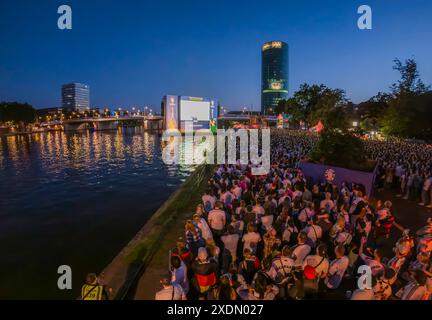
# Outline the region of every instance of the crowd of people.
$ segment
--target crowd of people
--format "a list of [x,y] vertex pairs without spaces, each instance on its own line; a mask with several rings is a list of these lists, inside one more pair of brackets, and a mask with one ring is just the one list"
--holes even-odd
[[[176,300],[197,299],[220,300],[329,299],[376,300],[400,299],[405,300],[432,300],[432,218],[428,219],[424,227],[414,233],[398,224],[393,213],[395,209],[390,201],[372,200],[367,197],[362,187],[354,184],[335,185],[329,181],[319,184],[312,184],[305,178],[307,174],[298,169],[298,161],[310,151],[317,139],[315,135],[283,130],[272,132],[271,168],[266,176],[251,175],[251,165],[218,165],[194,213],[185,225],[183,234],[170,252],[169,273],[161,279],[162,289],[156,293],[155,300]],[[377,182],[379,189],[398,185],[400,196],[431,206],[431,186],[432,150],[428,146],[398,141],[365,141],[367,156],[378,161]],[[395,233],[398,240],[390,240]]]
[[415,201],[420,205],[432,208],[432,146],[427,144],[407,142],[402,140],[378,141],[373,140],[365,142],[365,147],[369,157],[378,161],[378,173],[377,180],[378,188],[396,188],[398,191],[397,197],[402,197],[407,200]]

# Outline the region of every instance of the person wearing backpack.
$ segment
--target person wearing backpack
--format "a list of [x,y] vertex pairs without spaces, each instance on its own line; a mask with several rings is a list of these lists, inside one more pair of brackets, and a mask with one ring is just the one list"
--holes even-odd
[[420,270],[415,270],[413,280],[410,282],[396,293],[396,296],[402,300],[422,300],[426,296],[427,292],[426,283],[427,285],[427,278],[424,272]]
[[[329,270],[330,264],[329,260],[327,258],[327,247],[325,244],[321,244],[316,248],[316,252],[314,255],[310,255],[306,257],[303,263],[304,279],[304,284],[305,290],[309,292],[314,294],[323,291],[324,285],[324,280],[327,276]],[[310,269],[312,267],[313,271]]]
[[159,291],[155,294],[155,300],[187,300],[186,295],[183,290],[181,286],[177,284],[171,283],[169,277],[164,277],[160,280],[161,286],[162,284],[163,289]]
[[208,189],[202,197],[202,202],[204,206],[205,211],[207,214],[212,210],[213,210],[216,200],[216,197],[215,197],[212,189]]
[[349,264],[349,258],[345,254],[345,248],[339,245],[334,249],[336,258],[331,262],[329,266],[329,270],[326,278],[325,283],[328,289],[335,289],[339,288]]
[[260,263],[259,259],[255,256],[251,250],[247,248],[245,248],[243,252],[244,259],[241,262],[239,266],[239,272],[243,277],[245,281],[247,284],[251,284],[257,271],[258,271],[260,267]]
[[272,262],[269,274],[273,281],[279,288],[279,293],[282,298],[286,298],[288,294],[288,286],[292,285],[293,276],[292,273],[294,262],[295,261],[291,258],[292,254],[292,249],[288,246],[284,246],[280,254],[275,257]]
[[317,226],[318,220],[318,216],[314,216],[308,221],[308,225],[302,230],[307,234],[308,239],[308,243],[312,248],[317,246],[316,245],[318,244],[322,237],[322,229],[318,224]]

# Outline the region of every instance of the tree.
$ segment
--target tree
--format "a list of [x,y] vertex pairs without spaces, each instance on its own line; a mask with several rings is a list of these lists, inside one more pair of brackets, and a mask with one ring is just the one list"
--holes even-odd
[[320,85],[314,85],[302,84],[297,92],[295,92],[292,98],[280,102],[277,109],[278,113],[285,113],[289,115],[292,123],[297,124],[301,122],[305,123],[307,127],[313,126],[321,120],[325,126],[329,126],[333,128],[338,128],[343,129],[346,125],[346,119],[343,117],[346,115],[345,108],[347,101],[344,90],[338,89],[331,89],[322,84]]
[[380,121],[381,128],[384,134],[388,135],[392,135],[405,138],[412,137],[431,137],[430,133],[431,105],[431,96],[430,87],[425,85],[421,80],[416,61],[412,59],[407,59],[403,65],[399,59],[394,59],[395,64],[393,69],[398,71],[402,78],[396,83],[391,86],[392,93],[392,97],[384,114]]
[[382,132],[387,135],[391,135],[404,138],[408,138],[431,139],[432,137],[432,91],[418,95],[402,95],[389,103],[389,107],[381,121]]
[[404,95],[412,95],[421,94],[426,92],[431,88],[425,85],[421,80],[416,61],[413,59],[406,59],[404,65],[398,58],[394,59],[394,64],[393,69],[397,71],[401,74],[401,79],[396,83],[391,86],[392,94],[396,97]]
[[33,122],[36,118],[36,110],[30,105],[26,103],[10,102],[0,102],[0,122],[6,122],[10,121],[15,122],[23,122],[28,123]]
[[345,92],[340,89],[333,89],[325,88],[322,93],[315,105],[313,107],[310,113],[308,118],[308,122],[314,125],[320,120],[323,122],[324,126],[328,128],[345,130],[347,127],[347,109],[346,107],[348,103],[347,99],[345,97]]
[[357,105],[358,114],[361,119],[360,124],[361,129],[368,131],[374,130],[374,131],[378,130],[380,126],[380,122],[389,105],[389,101],[391,100],[391,95],[384,93],[379,92],[377,95],[371,98],[367,101],[361,103]]
[[347,132],[341,132],[337,130],[325,129],[321,134],[318,142],[312,151],[310,155],[311,160],[319,163],[341,167],[356,170],[363,170],[365,171],[371,169],[368,164],[364,147],[362,141],[351,133]]

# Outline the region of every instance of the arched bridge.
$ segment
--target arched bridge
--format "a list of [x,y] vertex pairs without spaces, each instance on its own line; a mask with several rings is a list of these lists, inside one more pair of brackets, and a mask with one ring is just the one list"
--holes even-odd
[[96,130],[113,130],[117,129],[120,122],[135,121],[142,122],[145,129],[152,130],[163,129],[163,118],[158,116],[154,116],[150,117],[146,116],[122,116],[120,117],[102,117],[88,118],[72,119],[61,121],[65,131],[75,131],[84,130],[90,127]]

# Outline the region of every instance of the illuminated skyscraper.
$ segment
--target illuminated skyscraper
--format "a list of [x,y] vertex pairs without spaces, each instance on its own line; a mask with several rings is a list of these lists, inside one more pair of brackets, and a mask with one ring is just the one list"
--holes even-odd
[[285,42],[279,41],[266,42],[262,47],[262,75],[261,108],[261,113],[271,113],[278,104],[280,100],[288,98],[288,46]]
[[78,83],[70,83],[62,86],[62,106],[65,110],[83,112],[90,109],[89,96],[89,86],[84,84]]

